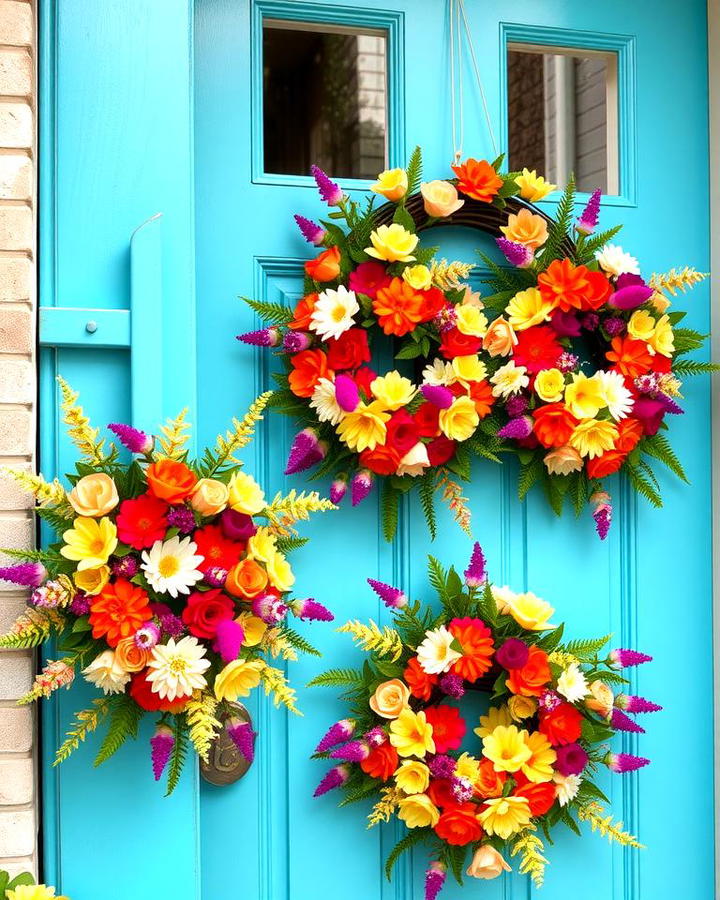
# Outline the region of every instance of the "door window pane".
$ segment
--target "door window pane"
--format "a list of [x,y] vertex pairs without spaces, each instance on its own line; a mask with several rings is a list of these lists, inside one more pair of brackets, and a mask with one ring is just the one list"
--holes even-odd
[[264,168],[266,173],[307,175],[313,162],[336,177],[374,178],[387,164],[387,97],[386,36],[382,31],[370,32],[301,23],[266,20],[263,26],[263,116]]
[[574,172],[578,190],[586,192],[599,188],[606,194],[618,194],[617,71],[617,54],[516,44],[509,46],[507,58],[508,132],[509,165],[512,170],[523,168],[535,169],[552,182],[564,187],[570,173]]

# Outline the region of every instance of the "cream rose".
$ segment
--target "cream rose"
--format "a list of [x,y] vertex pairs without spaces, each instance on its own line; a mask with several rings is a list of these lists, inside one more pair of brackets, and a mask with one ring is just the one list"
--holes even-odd
[[469,397],[461,396],[454,400],[449,408],[441,410],[439,416],[439,426],[445,436],[459,442],[469,439],[475,431],[480,421],[474,402]]
[[86,517],[99,518],[106,515],[116,507],[119,501],[117,489],[112,478],[104,473],[97,473],[81,477],[68,495],[68,500],[78,515]]
[[409,703],[410,691],[406,684],[399,679],[391,679],[380,684],[369,701],[369,705],[375,713],[383,718],[390,719],[396,718]]
[[549,474],[554,475],[568,475],[581,469],[583,465],[582,458],[574,448],[569,445],[564,445],[553,450],[546,454],[543,461]]
[[612,690],[606,683],[601,680],[596,680],[589,683],[590,696],[585,699],[585,705],[590,709],[597,712],[606,717],[611,714],[614,704],[614,695]]
[[464,200],[459,199],[457,190],[451,183],[441,180],[436,180],[421,184],[421,193],[423,197],[425,210],[428,215],[434,217],[447,217],[461,208],[464,204]]
[[498,877],[503,872],[510,872],[511,868],[498,851],[487,843],[476,850],[472,860],[466,872],[467,876],[488,880]]
[[508,321],[502,317],[498,317],[489,326],[483,340],[483,349],[487,351],[492,357],[508,355],[518,340],[514,330]]
[[215,479],[204,478],[199,480],[190,498],[190,505],[203,516],[213,516],[225,509],[229,500],[229,490],[226,484]]

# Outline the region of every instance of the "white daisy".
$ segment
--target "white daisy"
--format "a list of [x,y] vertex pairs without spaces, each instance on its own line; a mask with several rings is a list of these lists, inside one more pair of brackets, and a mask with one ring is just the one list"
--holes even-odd
[[560,675],[557,682],[557,691],[567,699],[571,703],[575,703],[585,697],[589,692],[587,681],[584,674],[580,669],[577,663],[571,663]]
[[640,274],[640,267],[637,259],[626,252],[619,245],[607,244],[602,249],[595,252],[595,257],[602,269],[610,275],[616,277],[622,274]]
[[327,289],[320,293],[313,310],[309,326],[310,330],[316,332],[321,339],[326,341],[332,338],[337,339],[354,324],[353,318],[360,310],[355,293],[341,285],[336,289]]
[[427,365],[422,372],[422,383],[435,386],[447,386],[458,380],[454,369],[451,363],[436,358],[432,363]]
[[618,371],[598,371],[596,375],[602,386],[608,409],[614,419],[619,420],[626,417],[634,407],[634,400],[630,392],[625,385],[623,377]]
[[516,366],[515,362],[512,360],[499,368],[489,380],[493,384],[492,393],[494,397],[507,397],[520,391],[529,384],[529,379],[527,375],[527,369],[523,366]]
[[437,674],[448,671],[453,663],[461,658],[462,654],[450,646],[455,639],[448,629],[444,625],[434,629],[426,632],[426,637],[417,649],[418,662],[423,670],[429,674]]
[[326,378],[321,378],[318,382],[314,390],[309,406],[315,410],[318,420],[322,422],[329,422],[333,425],[337,425],[346,414],[337,402],[334,382]]
[[166,645],[158,644],[152,649],[152,657],[148,664],[151,671],[146,677],[152,685],[152,691],[162,699],[168,699],[171,703],[178,697],[191,695],[194,691],[206,688],[207,682],[203,674],[212,664],[205,657],[205,649],[194,636],[186,636],[177,641],[171,638]]
[[82,672],[86,680],[103,690],[104,695],[123,693],[126,685],[131,680],[131,675],[120,666],[113,650],[105,650],[96,657]]
[[572,775],[564,776],[557,771],[552,778],[556,786],[556,796],[561,807],[565,806],[573,800],[574,800],[578,792],[582,779],[579,775]]
[[196,567],[203,561],[204,557],[196,554],[197,546],[189,537],[181,538],[175,536],[164,542],[157,540],[149,551],[143,551],[141,568],[144,570],[147,581],[157,593],[168,593],[175,599],[179,593],[188,594],[192,586],[202,578],[202,574]]
[[492,585],[491,588],[492,595],[496,603],[499,614],[509,614],[509,610],[517,597],[517,593],[513,591],[507,586],[501,586]]

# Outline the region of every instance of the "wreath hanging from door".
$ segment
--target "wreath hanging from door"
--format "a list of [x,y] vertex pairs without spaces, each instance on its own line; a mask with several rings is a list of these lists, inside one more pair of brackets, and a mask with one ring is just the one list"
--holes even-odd
[[[602,650],[610,638],[564,641],[562,625],[549,624],[555,609],[530,592],[520,594],[488,582],[484,557],[477,543],[463,578],[430,556],[429,577],[440,598],[440,610],[409,600],[401,591],[369,578],[370,585],[395,615],[392,627],[352,621],[341,627],[369,655],[361,668],[333,669],[315,678],[311,684],[341,688],[350,708],[348,717],[333,725],[318,743],[315,756],[335,761],[316,789],[315,797],[340,787],[344,804],[370,799],[374,804],[368,818],[370,827],[397,817],[410,829],[389,854],[385,870],[389,879],[398,856],[417,844],[426,844],[436,859],[426,873],[425,900],[435,900],[450,870],[461,884],[463,869],[468,861],[467,875],[488,880],[512,869],[504,856],[518,857],[520,871],[541,887],[547,861],[543,842],[560,823],[579,834],[582,822],[623,846],[642,846],[603,810],[609,800],[595,782],[599,771],[630,772],[648,764],[648,759],[611,751],[606,744],[620,731],[644,732],[628,713],[654,712],[662,707],[626,692],[628,683],[618,670],[649,661],[651,657],[631,650]],[[490,706],[474,729],[470,750],[460,751],[469,729],[457,702],[472,690],[490,694]]]
[[[470,514],[457,479],[468,481],[472,456],[498,461],[500,453],[514,452],[520,459],[519,492],[521,499],[536,482],[542,484],[551,507],[559,514],[568,495],[578,515],[590,498],[600,538],[607,536],[613,507],[600,481],[622,469],[635,489],[657,507],[662,503],[651,460],[658,459],[685,481],[684,472],[665,435],[665,416],[680,414],[680,377],[713,370],[713,365],[683,358],[703,345],[706,335],[677,326],[685,313],[667,311],[672,296],[706,277],[689,267],[643,280],[637,260],[611,242],[620,226],[596,234],[601,192],[595,191],[579,217],[574,219],[575,186],[571,180],[552,219],[533,205],[556,187],[530,171],[501,173],[502,156],[492,163],[471,159],[453,167],[455,179],[421,183],[421,153],[417,147],[407,168],[383,171],[371,190],[389,201],[376,210],[372,199],[361,206],[317,167],[312,168],[322,199],[333,209],[320,225],[296,215],[303,237],[323,250],[305,264],[304,295],[293,310],[277,303],[247,300],[268,326],[239,336],[245,343],[277,350],[287,371],[274,375],[279,387],[269,404],[304,424],[291,446],[286,475],[318,466],[314,476],[335,475],[330,498],[339,503],[350,481],[353,506],[367,496],[375,478],[383,478],[383,522],[388,541],[395,535],[400,497],[417,485],[430,532],[436,535],[434,496],[440,491],[462,528],[470,534]],[[481,253],[489,293],[481,297],[467,282],[474,264],[436,259],[437,247],[419,247],[419,232],[437,225],[465,225],[493,235],[508,264],[503,266]],[[399,361],[396,368],[383,367],[383,357]]]
[[100,436],[77,403],[78,394],[59,378],[67,433],[81,454],[67,492],[60,482],[14,469],[3,470],[37,499],[37,516],[55,531],[60,539],[42,551],[2,551],[22,561],[0,569],[0,579],[33,589],[27,608],[7,635],[0,637],[0,648],[33,648],[54,639],[59,658],[47,663],[20,704],[30,703],[72,684],[77,669],[105,695],[77,715],[54,761],[63,762],[106,718],[109,726],[94,764],[106,762],[129,737],[137,738],[139,722],[146,712],[160,715],[151,743],[152,768],[157,781],[167,767],[169,795],[177,784],[190,744],[206,764],[217,732],[223,727],[248,763],[252,761],[255,736],[249,723],[240,719],[233,703],[261,684],[277,704],[297,713],[295,694],[282,671],[267,660],[296,658],[298,651],[317,653],[310,643],[287,624],[288,618],[331,621],[334,616],[314,599],[291,599],[295,578],[285,553],[305,542],[296,536],[296,523],[335,506],[314,492],[266,498],[261,487],[235,457],[250,441],[270,394],[261,395],[240,420],[196,461],[188,457],[189,426],[183,413],[162,427],[158,438],[119,423],[107,426],[134,458],[124,463],[117,447]]

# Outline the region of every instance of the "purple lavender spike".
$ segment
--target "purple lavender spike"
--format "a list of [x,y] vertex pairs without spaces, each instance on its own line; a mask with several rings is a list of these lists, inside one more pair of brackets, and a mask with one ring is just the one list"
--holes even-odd
[[620,709],[614,708],[611,713],[610,720],[610,724],[613,729],[617,731],[622,731],[634,733],[644,733],[645,729],[640,726]]
[[577,221],[575,227],[578,232],[585,235],[592,234],[598,224],[601,194],[601,189],[595,189],[591,195],[583,211]]
[[358,763],[367,758],[370,753],[370,747],[365,741],[355,740],[347,743],[330,751],[330,757],[334,759],[338,759],[345,762]]
[[461,698],[465,692],[463,680],[460,676],[450,673],[446,673],[440,680],[439,684],[440,690],[448,696],[457,699]]
[[481,586],[485,582],[487,577],[485,557],[479,542],[475,542],[472,551],[468,567],[464,572],[465,582],[467,586],[476,588]]
[[159,781],[168,762],[174,746],[175,740],[171,729],[163,725],[159,725],[154,735],[150,740],[151,748],[151,757],[154,779]]
[[306,428],[295,435],[290,450],[284,475],[296,474],[314,466],[324,458],[326,453],[326,445],[319,440],[318,432],[312,428]]
[[612,509],[609,507],[603,507],[596,510],[593,514],[596,530],[600,540],[605,540],[607,537],[610,529],[612,516]]
[[330,206],[339,206],[343,199],[343,192],[339,185],[332,181],[325,172],[316,165],[311,165],[311,172],[316,182],[321,199]]
[[399,589],[380,581],[368,577],[367,582],[383,602],[389,608],[402,608],[407,604],[408,599],[404,592]]
[[280,333],[277,328],[271,327],[252,331],[236,336],[237,340],[249,345],[267,348],[278,346],[281,341]]
[[615,697],[615,705],[621,709],[634,714],[641,713],[648,713],[662,711],[663,707],[636,695],[620,694]]
[[355,507],[368,497],[373,485],[373,474],[367,469],[362,469],[354,474],[351,484],[351,494],[352,506]]
[[629,754],[608,752],[605,756],[602,761],[611,771],[621,774],[634,771],[649,764],[650,760],[646,758],[636,756]]
[[346,765],[340,764],[329,770],[323,778],[313,794],[314,797],[318,797],[346,783],[350,774],[350,768]]
[[371,748],[376,748],[386,743],[388,739],[388,737],[384,729],[380,726],[376,726],[373,728],[364,735],[365,740],[367,741]]
[[154,440],[152,436],[145,433],[128,425],[120,423],[111,423],[106,427],[115,434],[123,446],[125,446],[132,454],[148,454],[153,448]]
[[533,420],[528,416],[521,416],[511,420],[497,432],[497,437],[521,440],[527,438],[533,432]]
[[7,581],[20,586],[37,588],[46,580],[48,573],[44,566],[39,562],[24,562],[4,567],[0,567],[0,580]]
[[305,599],[295,599],[290,605],[290,609],[297,618],[313,621],[334,621],[334,614],[323,605],[311,598]]
[[328,730],[318,744],[315,750],[316,753],[322,753],[327,751],[334,746],[351,738],[355,730],[355,722],[351,719],[343,719],[333,724]]
[[425,384],[420,387],[421,392],[427,401],[440,409],[448,409],[452,404],[455,398],[451,391],[446,386],[438,385]]
[[279,598],[272,594],[265,594],[254,598],[252,602],[252,613],[268,625],[275,625],[284,620],[288,612],[288,606]]
[[678,405],[672,397],[662,392],[658,392],[656,399],[664,406],[667,413],[677,415],[684,414],[684,410]]
[[348,485],[347,478],[343,476],[335,478],[331,484],[329,498],[332,503],[336,505],[340,503],[346,494]]
[[505,256],[508,262],[512,265],[519,268],[527,268],[533,261],[534,255],[531,249],[522,244],[511,241],[504,237],[496,238],[496,243]]
[[445,866],[439,862],[432,862],[425,874],[425,900],[436,900],[444,885],[447,875]]
[[636,666],[644,663],[652,661],[653,657],[641,652],[629,649],[615,649],[609,652],[608,662],[615,668],[619,669]]
[[299,214],[295,214],[294,218],[303,237],[306,241],[316,246],[322,245],[326,235],[325,229],[313,221]]
[[254,744],[257,734],[254,732],[250,723],[243,721],[236,717],[231,717],[226,725],[228,734],[240,753],[244,756],[248,763],[252,763],[254,759]]
[[308,349],[311,343],[311,339],[309,335],[303,332],[290,330],[284,335],[282,343],[283,350],[291,354],[295,354]]

